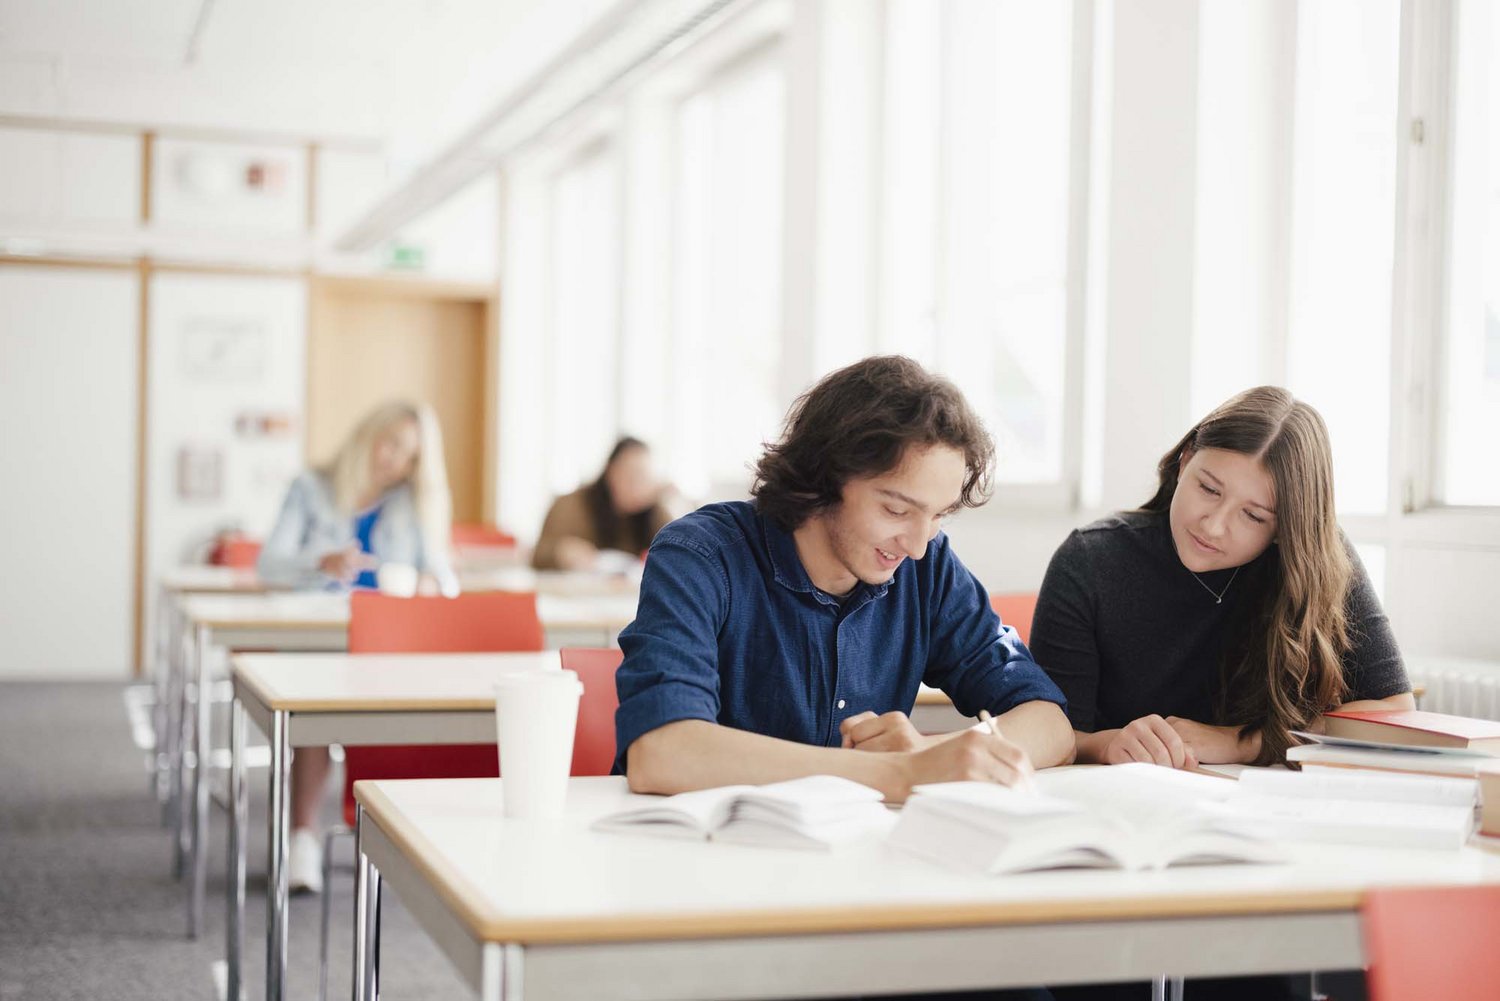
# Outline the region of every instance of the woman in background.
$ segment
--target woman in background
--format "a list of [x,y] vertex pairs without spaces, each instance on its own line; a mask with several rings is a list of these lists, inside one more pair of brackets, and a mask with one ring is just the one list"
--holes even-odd
[[[1294,731],[1315,728],[1321,713],[1339,707],[1366,710],[1415,708],[1398,647],[1366,572],[1336,522],[1331,450],[1325,425],[1317,411],[1278,387],[1259,387],[1234,396],[1201,420],[1158,463],[1159,488],[1140,510],[1119,513],[1073,532],[1053,557],[1041,589],[1031,632],[1031,652],[1067,697],[1079,763],[1149,762],[1177,769],[1217,763],[1270,764],[1283,762]],[[1291,987],[1282,977],[1187,982],[1187,998],[1289,998]],[[1053,988],[1058,1000],[1150,997],[1149,984]]]
[[655,473],[647,445],[632,437],[623,437],[613,446],[602,474],[592,483],[556,500],[548,512],[533,552],[532,564],[535,569],[587,570],[600,569],[602,552],[612,551],[628,554],[632,561],[644,554],[659,530],[675,517],[662,502],[666,492]]
[[[276,523],[260,553],[257,569],[263,581],[281,586],[315,589],[331,586],[374,587],[382,564],[400,564],[417,570],[419,592],[457,594],[457,583],[447,558],[451,519],[451,504],[439,425],[429,406],[390,401],[362,419],[327,466],[302,473],[291,485]],[[292,834],[290,843],[289,882],[293,890],[321,891],[321,842],[318,834],[320,806],[330,765],[327,748],[299,747],[292,763]]]

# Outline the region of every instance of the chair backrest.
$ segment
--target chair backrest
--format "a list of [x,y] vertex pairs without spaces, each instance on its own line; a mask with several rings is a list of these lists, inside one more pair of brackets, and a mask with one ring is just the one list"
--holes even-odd
[[615,714],[618,704],[615,674],[622,660],[623,651],[613,648],[565,648],[560,651],[562,668],[576,672],[583,686],[575,735],[571,775],[582,776],[610,774],[616,753],[615,730]]
[[1022,642],[1029,644],[1029,635],[1038,597],[1036,593],[991,594],[991,606],[1004,624],[1015,629]]
[[[543,650],[543,631],[537,612],[534,592],[491,592],[463,594],[453,598],[431,597],[400,598],[359,590],[352,595],[348,645],[351,653],[445,652],[522,652]],[[364,779],[493,777],[499,775],[498,754],[494,743],[467,745],[352,746],[345,749],[343,810],[345,822],[352,826],[355,816],[353,782]]]
[[369,591],[357,591],[352,594],[348,646],[350,653],[542,651],[545,636],[537,611],[537,601],[535,593],[502,591],[467,593],[451,598],[437,597],[400,598]]
[[451,544],[456,547],[514,547],[518,541],[515,536],[495,526],[481,523],[454,523],[451,527]]
[[1411,999],[1477,999],[1493,997],[1500,977],[1500,886],[1430,888],[1426,887],[1378,889],[1367,893],[1362,909],[1363,930],[1368,960],[1367,983],[1370,1001],[1407,1001]]
[[239,534],[228,534],[220,537],[215,543],[208,560],[209,564],[237,568],[255,568],[262,546],[261,541]]

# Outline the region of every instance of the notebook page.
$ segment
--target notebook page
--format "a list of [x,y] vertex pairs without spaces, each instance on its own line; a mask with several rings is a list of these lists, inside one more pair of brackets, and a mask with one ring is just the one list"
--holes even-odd
[[1369,801],[1397,804],[1420,804],[1472,807],[1478,795],[1477,780],[1468,778],[1419,775],[1364,773],[1317,773],[1255,770],[1246,772],[1239,780],[1239,791],[1274,796],[1324,800]]

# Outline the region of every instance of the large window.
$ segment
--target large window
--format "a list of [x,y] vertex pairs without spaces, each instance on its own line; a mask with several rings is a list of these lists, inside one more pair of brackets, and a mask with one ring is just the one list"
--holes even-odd
[[619,173],[612,147],[600,142],[585,149],[557,172],[552,187],[550,286],[551,369],[550,418],[552,447],[548,451],[549,485],[556,494],[571,491],[600,469],[616,434],[617,406],[616,363],[619,323]]
[[1453,129],[1445,350],[1439,380],[1441,407],[1441,460],[1434,483],[1436,499],[1451,505],[1500,505],[1500,463],[1495,460],[1494,433],[1500,426],[1500,20],[1490,3],[1465,0],[1457,6],[1454,76]]
[[682,101],[676,112],[672,359],[674,404],[670,446],[671,467],[680,487],[696,497],[722,493],[742,496],[749,483],[748,465],[758,456],[762,442],[775,436],[784,408],[777,391],[780,364],[784,87],[781,64],[772,48],[734,65]]
[[1298,6],[1291,249],[1291,298],[1287,350],[1288,387],[1321,410],[1333,444],[1338,507],[1344,513],[1384,513],[1389,493],[1391,302],[1395,205],[1399,0],[1319,0]]
[[1065,478],[1064,404],[1072,292],[1069,242],[1075,157],[1072,148],[1075,66],[1074,5],[1051,3],[895,0],[888,8],[886,47],[887,256],[882,347],[928,360],[955,380],[981,412],[997,439],[999,480],[1011,483],[1057,483]]

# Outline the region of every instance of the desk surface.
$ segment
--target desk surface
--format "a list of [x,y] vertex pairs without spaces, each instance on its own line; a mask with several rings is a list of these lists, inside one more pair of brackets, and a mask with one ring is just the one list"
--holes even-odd
[[[285,592],[281,593],[189,595],[182,600],[183,615],[194,626],[274,631],[279,630],[345,630],[349,620],[349,599],[347,594],[318,592]],[[551,629],[622,628],[634,619],[637,600],[635,594],[580,596],[545,595],[538,595],[538,613],[544,627]]]
[[1157,872],[1063,870],[991,878],[953,871],[888,848],[878,839],[824,853],[590,832],[588,822],[635,799],[620,778],[571,779],[568,817],[555,823],[505,821],[500,814],[501,780],[361,781],[355,788],[356,799],[477,940],[531,945],[1055,923],[1144,918],[1354,911],[1366,890],[1375,885],[1500,883],[1500,858],[1473,847],[1457,852],[1423,852],[1296,844],[1293,863],[1183,867]]
[[237,687],[273,711],[310,712],[469,710],[493,711],[495,701],[494,684],[500,677],[517,671],[561,669],[558,651],[534,653],[430,654],[235,654],[232,672]]
[[262,581],[254,569],[211,565],[193,565],[189,564],[176,567],[163,573],[159,579],[160,585],[168,591],[183,594],[203,594],[222,593],[251,594],[276,590]]
[[[573,597],[639,596],[639,579],[630,576],[558,571],[537,571],[525,566],[458,569],[457,576],[461,590],[466,592],[503,590],[534,591],[539,594]],[[181,594],[253,594],[289,590],[268,584],[259,578],[256,569],[195,564],[184,564],[163,572],[159,578],[159,585],[168,591]]]

